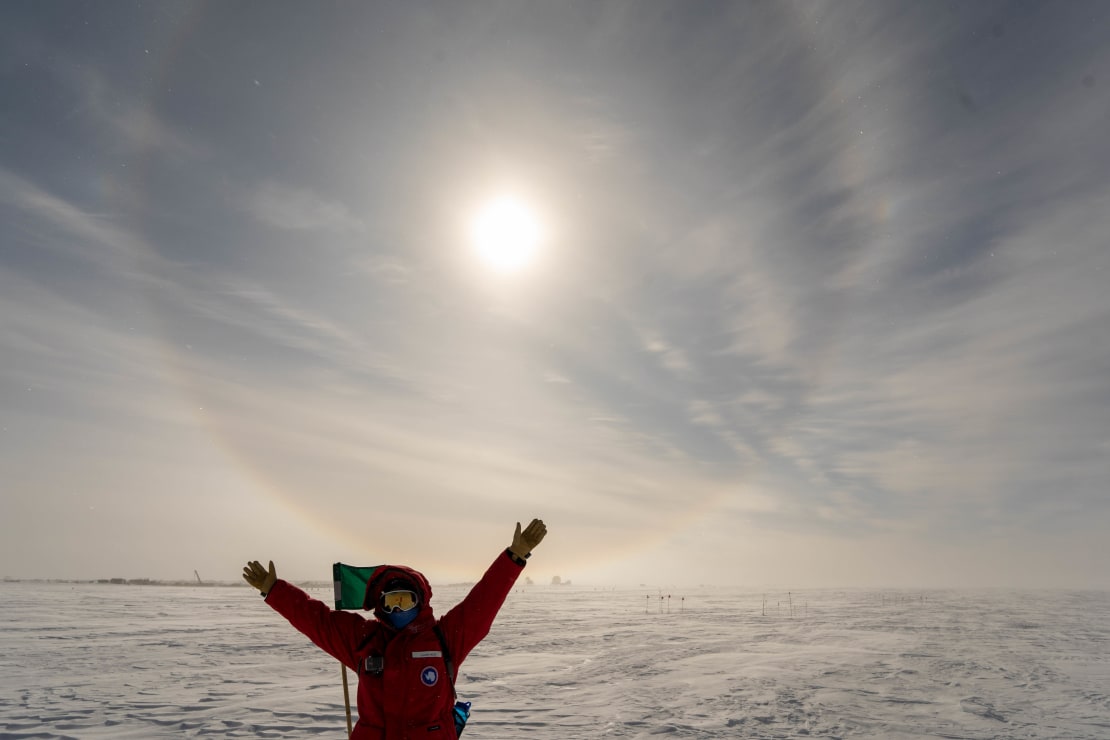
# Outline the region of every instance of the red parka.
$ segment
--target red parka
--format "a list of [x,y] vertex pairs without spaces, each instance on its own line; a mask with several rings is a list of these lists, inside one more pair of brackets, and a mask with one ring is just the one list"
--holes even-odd
[[[355,612],[334,610],[280,578],[266,596],[266,602],[318,646],[358,674],[357,699],[358,720],[351,735],[352,740],[457,739],[452,713],[454,698],[442,649],[433,627],[438,623],[429,605],[432,589],[423,575],[404,566],[380,566],[367,584],[366,605],[376,605],[385,584],[399,577],[414,584],[420,591],[419,615],[406,627],[398,631],[384,622],[366,618]],[[502,552],[464,599],[438,621],[456,669],[487,632],[523,567],[506,552]],[[368,657],[381,657],[382,669],[377,674],[366,671]]]

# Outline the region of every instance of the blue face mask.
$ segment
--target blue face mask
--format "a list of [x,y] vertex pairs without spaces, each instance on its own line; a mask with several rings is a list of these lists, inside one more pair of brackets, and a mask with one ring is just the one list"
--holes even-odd
[[381,615],[387,623],[395,629],[402,629],[411,623],[417,617],[419,610],[419,604],[406,611],[395,610]]

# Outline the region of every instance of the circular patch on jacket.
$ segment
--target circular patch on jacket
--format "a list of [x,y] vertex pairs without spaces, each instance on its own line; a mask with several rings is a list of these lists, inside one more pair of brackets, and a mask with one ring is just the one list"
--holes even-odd
[[421,674],[421,680],[423,684],[430,687],[435,685],[438,681],[438,672],[436,668],[429,665],[428,667],[424,668]]

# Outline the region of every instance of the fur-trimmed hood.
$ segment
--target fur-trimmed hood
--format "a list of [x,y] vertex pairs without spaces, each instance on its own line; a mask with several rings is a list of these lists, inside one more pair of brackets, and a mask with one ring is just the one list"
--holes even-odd
[[363,610],[373,611],[380,621],[384,621],[380,609],[380,598],[387,584],[394,580],[399,579],[410,582],[416,589],[420,599],[418,621],[431,613],[430,601],[432,594],[431,586],[423,574],[406,566],[396,565],[383,565],[375,568],[374,572],[367,584],[363,604]]

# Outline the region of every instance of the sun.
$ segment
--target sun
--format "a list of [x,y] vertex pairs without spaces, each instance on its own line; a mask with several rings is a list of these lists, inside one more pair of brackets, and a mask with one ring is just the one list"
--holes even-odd
[[481,208],[474,217],[471,224],[471,239],[478,256],[487,267],[499,273],[516,273],[529,266],[535,259],[542,237],[541,225],[534,211],[520,200],[509,196],[503,196],[490,201]]

